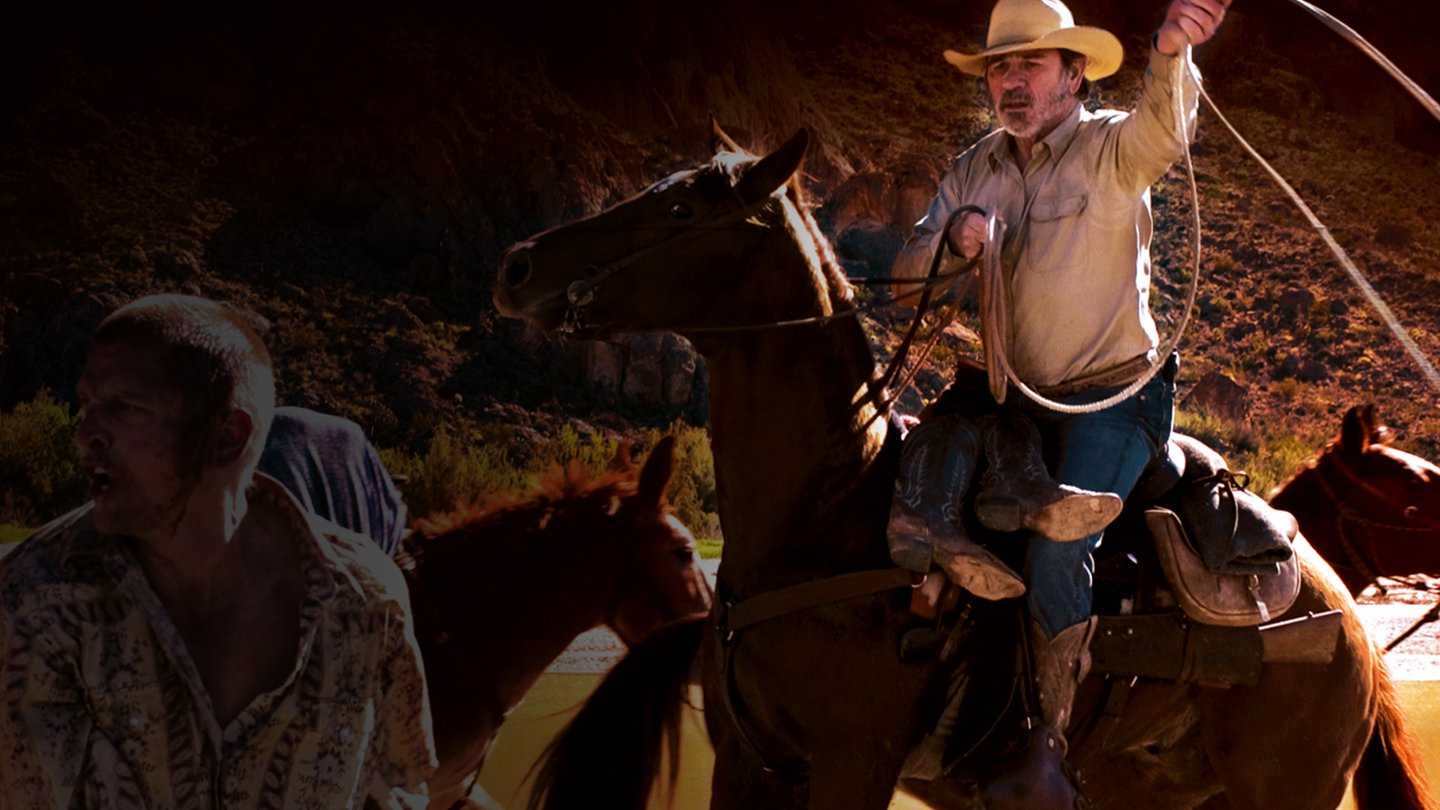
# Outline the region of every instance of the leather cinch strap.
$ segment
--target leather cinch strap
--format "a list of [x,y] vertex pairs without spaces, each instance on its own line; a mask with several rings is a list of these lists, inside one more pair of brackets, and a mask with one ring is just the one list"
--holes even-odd
[[806,582],[757,595],[736,604],[722,601],[717,608],[717,629],[721,631],[721,639],[728,642],[739,630],[789,614],[825,604],[903,587],[913,587],[924,581],[924,575],[897,567],[856,572]]

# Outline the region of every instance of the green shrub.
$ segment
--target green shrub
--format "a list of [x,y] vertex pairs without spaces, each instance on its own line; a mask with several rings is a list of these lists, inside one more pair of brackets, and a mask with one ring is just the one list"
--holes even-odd
[[11,413],[0,413],[0,494],[0,522],[24,525],[40,525],[80,505],[85,501],[88,485],[79,464],[79,455],[72,441],[79,417],[72,414],[68,404],[55,400],[48,390],[41,390],[34,400],[18,404]]
[[[676,420],[670,424],[667,432],[675,437],[675,457],[671,484],[667,495],[674,513],[698,537],[718,539],[721,535],[713,458],[707,429]],[[646,442],[652,448],[663,434],[657,430],[651,430]]]
[[395,477],[406,479],[402,489],[408,510],[413,517],[422,517],[441,512],[447,512],[467,504],[480,503],[493,494],[519,488],[527,484],[525,471],[512,464],[503,446],[487,444],[472,448],[459,443],[448,432],[442,431],[434,436],[423,456],[414,456],[399,450],[380,448],[380,456],[388,471]]
[[1175,430],[1200,440],[1224,456],[1230,469],[1247,472],[1251,478],[1247,489],[1267,499],[1272,490],[1296,472],[1319,449],[1298,436],[1278,429],[1263,431],[1244,425],[1234,425],[1203,412],[1177,410]]
[[[533,486],[540,475],[558,467],[576,463],[595,476],[609,468],[619,446],[619,438],[598,433],[585,436],[567,424],[555,437],[525,452],[495,431],[481,431],[472,442],[463,442],[442,431],[433,438],[422,456],[382,447],[379,454],[392,475],[406,480],[402,488],[409,512],[416,518],[448,511],[468,503],[480,503],[497,494]],[[676,436],[674,470],[668,496],[674,512],[698,537],[719,537],[719,522],[716,513],[715,482],[707,430],[676,421],[668,431]],[[633,461],[640,466],[663,433],[658,430],[649,431]]]

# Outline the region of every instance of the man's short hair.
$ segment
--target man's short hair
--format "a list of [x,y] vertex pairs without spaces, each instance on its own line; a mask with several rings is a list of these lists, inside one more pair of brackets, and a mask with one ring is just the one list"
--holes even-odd
[[92,337],[92,345],[129,343],[160,348],[163,373],[182,398],[187,418],[183,433],[198,462],[205,458],[224,416],[236,408],[250,413],[255,429],[242,454],[244,480],[248,481],[260,457],[275,409],[275,384],[271,357],[258,334],[237,312],[218,302],[194,296],[168,294],[142,297],[118,309],[102,321]]

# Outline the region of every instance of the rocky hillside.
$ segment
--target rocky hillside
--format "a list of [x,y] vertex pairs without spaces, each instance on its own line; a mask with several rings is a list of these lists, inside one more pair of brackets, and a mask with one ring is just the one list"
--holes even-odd
[[[0,122],[0,411],[33,397],[43,386],[69,396],[94,323],[134,295],[164,290],[197,292],[245,304],[267,323],[285,400],[351,415],[386,446],[418,449],[442,426],[465,440],[507,443],[517,454],[564,423],[611,432],[704,418],[704,367],[676,338],[655,336],[604,344],[569,344],[498,318],[488,298],[501,250],[537,230],[595,211],[708,154],[710,116],[758,151],[805,125],[819,138],[806,167],[821,219],[853,272],[883,270],[952,156],[991,125],[969,82],[941,60],[941,50],[983,39],[984,15],[960,0],[678,6],[653,0],[630,0],[562,13],[545,3],[495,8],[439,4],[256,5],[218,11],[166,0],[57,8],[0,34],[7,82]],[[1332,434],[1348,404],[1374,398],[1408,450],[1440,457],[1440,417],[1432,391],[1295,211],[1205,110],[1195,151],[1205,243],[1199,310],[1185,341],[1184,392],[1217,371],[1231,393],[1215,400],[1244,433],[1288,432],[1312,448]],[[1294,7],[1278,2],[1237,3],[1222,33],[1197,59],[1220,108],[1305,196],[1431,357],[1440,357],[1440,240],[1434,191],[1440,187],[1440,127],[1353,48]],[[1440,56],[1429,42],[1439,12],[1392,0],[1333,0],[1329,9],[1355,26],[1426,87],[1440,87]],[[1161,1],[1075,0],[1080,20],[1114,29],[1131,53],[1123,71],[1099,87],[1099,101],[1124,107],[1133,98],[1146,40],[1165,8]],[[1188,280],[1189,194],[1178,169],[1156,188],[1158,309],[1173,312]],[[942,381],[943,365],[921,378],[927,392]]]

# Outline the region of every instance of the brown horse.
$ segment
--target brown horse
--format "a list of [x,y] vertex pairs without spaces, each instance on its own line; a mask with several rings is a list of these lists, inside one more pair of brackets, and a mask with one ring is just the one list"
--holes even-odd
[[1354,596],[1378,577],[1421,573],[1440,574],[1440,466],[1388,445],[1390,431],[1376,421],[1374,405],[1352,407],[1343,418],[1340,434],[1323,451],[1275,491],[1271,504],[1303,516],[1302,531],[1313,546],[1332,566]]
[[[462,798],[506,716],[541,675],[547,665],[582,632],[605,623],[630,645],[677,620],[707,612],[711,604],[711,588],[696,562],[694,537],[669,511],[664,496],[673,468],[673,437],[661,438],[638,473],[624,451],[615,471],[592,480],[576,467],[547,478],[539,492],[421,522],[405,542],[401,560],[412,595],[416,632],[426,669],[440,769],[430,783],[431,807],[447,808]],[[470,801],[483,807],[494,806],[477,786]]]
[[[765,158],[725,150],[695,170],[678,173],[603,213],[538,235],[506,252],[493,298],[502,313],[583,335],[613,331],[670,329],[688,338],[709,364],[711,434],[725,543],[712,621],[678,626],[631,650],[637,666],[616,669],[582,713],[615,696],[652,701],[643,721],[658,735],[666,706],[684,697],[676,682],[688,668],[668,658],[701,655],[707,726],[715,751],[712,808],[886,808],[905,759],[939,709],[948,675],[934,662],[902,660],[897,650],[910,615],[907,586],[826,601],[739,629],[738,613],[755,598],[795,585],[889,567],[884,532],[899,452],[872,352],[852,295],[794,180],[809,140],[804,130]],[[1255,686],[1224,689],[1141,679],[1135,686],[1123,718],[1109,733],[1076,740],[1070,752],[1095,807],[1333,810],[1358,766],[1357,796],[1363,808],[1422,808],[1390,681],[1339,580],[1302,540],[1303,591],[1290,616],[1338,608],[1345,618],[1334,660],[1326,665],[1270,664]],[[660,760],[658,744],[627,751],[598,724],[576,719],[591,741],[570,736],[557,742],[559,753],[584,748],[588,760],[606,759],[606,805],[619,807],[647,793]],[[589,802],[563,756],[550,762],[536,787],[556,808]],[[968,643],[959,658],[976,673],[1010,666],[1011,655]],[[972,785],[955,784],[945,806],[978,807]],[[594,708],[640,724],[639,709]],[[1099,700],[1094,678],[1079,703]]]

